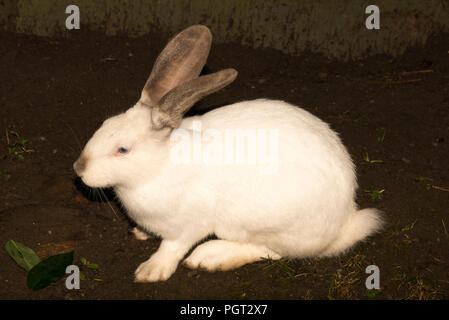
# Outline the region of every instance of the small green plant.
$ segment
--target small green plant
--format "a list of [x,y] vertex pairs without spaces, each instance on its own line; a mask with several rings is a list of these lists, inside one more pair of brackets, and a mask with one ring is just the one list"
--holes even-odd
[[367,297],[370,298],[376,298],[376,296],[379,296],[382,292],[382,290],[380,289],[367,289],[366,292]]
[[397,235],[400,234],[401,226],[401,222],[398,220],[394,220],[396,221],[392,221],[392,233],[393,235]]
[[[99,270],[99,266],[98,264],[89,262],[85,257],[81,257],[80,260],[83,266],[87,267],[89,269],[95,270]],[[80,273],[80,278],[81,280],[85,280],[86,278],[85,274],[81,272]],[[104,281],[101,279],[97,278],[93,278],[94,281]]]
[[335,300],[336,284],[336,280],[334,279],[333,278],[330,282],[329,288],[328,290],[328,294],[327,296],[328,300]]
[[99,265],[94,263],[89,262],[85,257],[81,257],[80,260],[83,265],[87,266],[87,268],[97,270],[99,269]]
[[357,272],[353,270],[348,272],[341,270],[342,271],[337,270],[336,274],[334,274],[330,282],[330,286],[329,286],[327,298],[330,300],[341,299],[348,299],[353,297],[354,291],[354,284],[361,280],[357,276]]
[[285,275],[287,279],[296,277],[295,276],[295,271],[288,265],[287,260],[283,259],[275,260],[267,258],[263,258],[262,260],[267,263],[262,268],[266,271],[275,270],[275,269],[279,270]]
[[415,220],[412,224],[401,229],[402,232],[410,231],[413,230],[413,229],[416,224],[418,220],[419,219],[415,219]]
[[372,201],[381,200],[383,199],[383,194],[385,190],[386,189],[376,190],[378,189],[374,189],[372,190],[364,190],[365,192],[370,194],[371,198]]
[[383,161],[381,160],[376,160],[370,159],[370,158],[367,151],[366,153],[365,151],[365,154],[363,158],[366,163],[383,163]]
[[378,143],[380,143],[384,142],[385,138],[386,132],[384,128],[382,128],[378,134],[377,139]]
[[425,177],[418,177],[414,179],[416,180],[415,181],[422,184],[426,184],[425,185],[426,190],[430,190],[431,188],[431,183],[428,183],[434,180],[433,179]]
[[412,300],[428,300],[435,299],[443,293],[439,289],[438,285],[435,282],[430,284],[425,282],[422,276],[418,274],[414,278],[410,278],[406,280],[405,287],[407,294],[403,299]]
[[[32,152],[34,152],[34,150],[28,148],[27,145],[29,142],[29,140],[23,138],[20,134],[15,131],[11,130],[6,130],[7,148],[8,148],[7,153],[7,157],[13,157],[17,159],[22,160],[24,159],[24,154]],[[10,138],[12,137],[13,139]]]

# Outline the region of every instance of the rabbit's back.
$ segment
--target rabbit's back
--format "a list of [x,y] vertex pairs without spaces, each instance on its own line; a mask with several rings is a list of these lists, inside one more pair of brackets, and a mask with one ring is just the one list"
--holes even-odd
[[[319,174],[316,178],[322,175],[328,177],[334,177],[336,181],[344,182],[348,187],[355,185],[355,170],[350,156],[336,132],[331,129],[329,125],[307,111],[283,101],[262,99],[244,101],[216,109],[200,117],[185,118],[182,127],[192,127],[194,120],[199,121],[203,134],[208,130],[215,130],[220,133],[224,144],[230,140],[235,148],[244,147],[245,157],[254,151],[257,157],[270,153],[276,158],[281,169],[293,166],[296,172]],[[253,149],[248,149],[251,142]],[[265,159],[258,159],[261,163]],[[226,151],[226,145],[222,148]],[[236,138],[239,134],[241,138]],[[277,174],[273,172],[273,177]]]

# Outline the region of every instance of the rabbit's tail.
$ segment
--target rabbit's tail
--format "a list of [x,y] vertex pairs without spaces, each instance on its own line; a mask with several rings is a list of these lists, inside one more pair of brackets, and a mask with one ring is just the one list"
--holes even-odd
[[341,230],[338,237],[321,253],[321,256],[335,256],[346,251],[359,241],[363,240],[376,232],[380,231],[384,223],[382,216],[379,210],[371,208],[356,211],[348,220]]

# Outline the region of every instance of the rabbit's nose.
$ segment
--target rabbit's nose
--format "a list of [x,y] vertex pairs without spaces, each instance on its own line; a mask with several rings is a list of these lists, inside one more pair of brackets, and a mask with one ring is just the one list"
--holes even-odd
[[74,170],[77,174],[79,176],[81,176],[82,173],[85,169],[87,161],[87,158],[83,155],[81,155],[75,162],[73,166]]

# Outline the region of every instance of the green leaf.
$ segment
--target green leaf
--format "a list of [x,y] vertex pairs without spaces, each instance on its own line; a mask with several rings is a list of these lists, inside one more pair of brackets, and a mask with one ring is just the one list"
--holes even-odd
[[80,260],[83,265],[86,265],[87,263],[87,259],[85,257],[81,257]]
[[40,262],[40,259],[32,249],[18,242],[10,240],[5,244],[5,248],[9,255],[14,259],[16,263],[27,271],[31,270],[32,268]]
[[65,271],[67,266],[71,265],[73,261],[74,251],[66,253],[52,256],[42,261],[31,269],[28,274],[27,279],[27,284],[30,289],[34,290],[38,290],[46,287],[62,278],[66,274]]
[[99,269],[99,265],[97,264],[90,264],[86,266],[90,269],[95,269],[95,270]]

